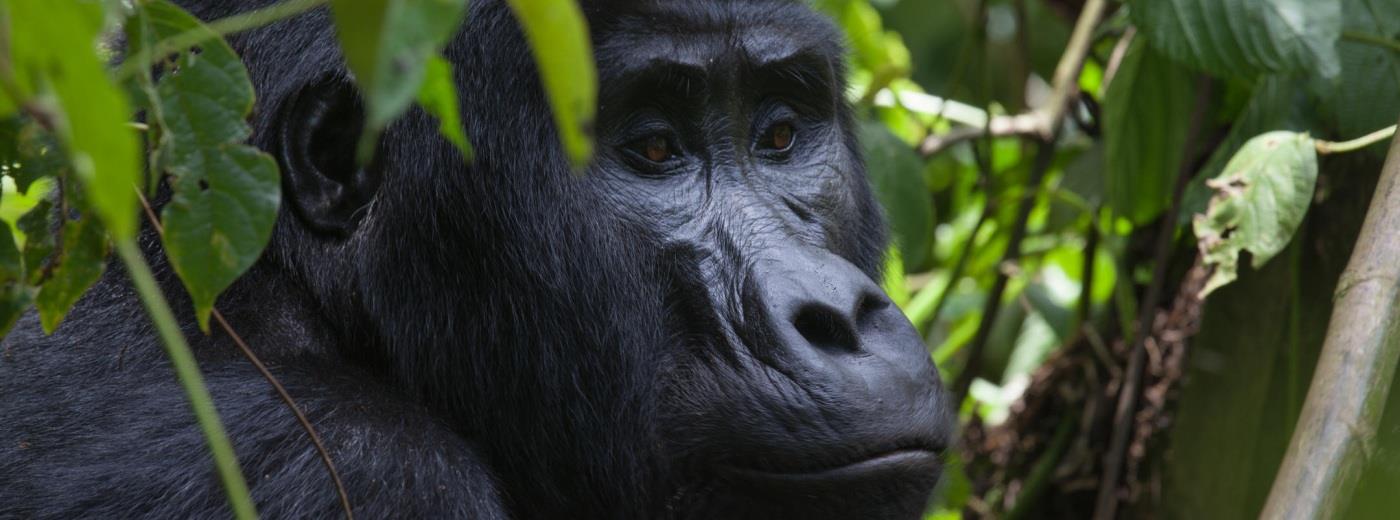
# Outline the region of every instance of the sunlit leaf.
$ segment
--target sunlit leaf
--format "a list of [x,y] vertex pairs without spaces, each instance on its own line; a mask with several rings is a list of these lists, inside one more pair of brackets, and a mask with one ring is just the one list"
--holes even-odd
[[[6,335],[32,299],[32,293],[26,282],[23,258],[9,226],[0,224],[0,337]],[[12,195],[11,191],[6,191],[5,195]]]
[[33,84],[23,86],[33,93],[51,92],[56,103],[44,103],[42,108],[66,151],[74,172],[87,187],[88,198],[108,230],[117,238],[132,237],[136,230],[136,198],[132,188],[140,179],[140,161],[136,136],[128,125],[129,109],[124,94],[113,83],[96,51],[97,40],[103,25],[104,15],[102,3],[90,1],[8,0],[9,18],[25,22],[9,24],[12,67],[27,71]]
[[592,48],[583,14],[574,0],[508,0],[531,45],[543,85],[553,108],[557,130],[570,161],[576,168],[584,165],[592,158],[594,121],[596,109],[597,81]]
[[[186,50],[160,65],[162,72],[154,88],[145,88],[152,108],[149,119],[162,128],[158,164],[171,174],[170,184],[175,194],[162,211],[166,254],[191,295],[201,327],[207,330],[209,315],[216,297],[257,260],[269,240],[280,200],[280,187],[276,163],[270,156],[242,143],[251,132],[245,120],[253,105],[253,89],[242,61],[222,39],[210,33],[210,38],[192,50]],[[195,18],[164,0],[145,3],[128,28],[131,44],[138,48],[202,26]]]
[[1252,77],[1265,72],[1294,72],[1307,71],[1327,77],[1335,76],[1340,70],[1336,44],[1342,29],[1341,0],[1132,0],[1130,14],[1140,29],[1158,50],[1175,59],[1223,76]]
[[474,154],[471,146],[463,129],[451,65],[440,56],[433,55],[426,64],[425,78],[417,96],[418,105],[439,120],[439,133],[456,147],[466,160],[470,161]]
[[1263,134],[1248,141],[1228,164],[1220,176],[1207,182],[1217,192],[1205,214],[1194,218],[1193,227],[1205,264],[1215,269],[1203,291],[1204,295],[1236,279],[1240,252],[1251,252],[1253,267],[1259,268],[1286,247],[1302,221],[1311,202],[1317,175],[1317,162],[1314,142],[1307,134],[1279,131]]
[[348,64],[366,101],[366,124],[358,151],[361,162],[366,162],[378,134],[390,122],[404,112],[418,95],[428,61],[458,29],[465,11],[466,0],[331,0],[331,7],[338,36]]

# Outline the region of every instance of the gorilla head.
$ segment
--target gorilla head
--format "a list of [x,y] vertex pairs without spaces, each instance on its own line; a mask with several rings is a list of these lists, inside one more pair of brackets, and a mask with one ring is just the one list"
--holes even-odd
[[269,114],[262,136],[281,159],[293,218],[282,219],[274,254],[342,326],[340,348],[362,363],[372,363],[427,403],[460,433],[476,442],[514,511],[526,517],[654,516],[664,509],[677,516],[841,518],[918,515],[938,475],[937,454],[948,440],[946,408],[938,376],[917,333],[875,283],[886,243],[879,210],[867,184],[844,95],[841,38],[829,24],[797,3],[677,0],[586,5],[601,79],[597,158],[581,177],[570,173],[525,42],[508,10],[497,2],[474,1],[466,26],[445,52],[455,68],[463,111],[478,156],[468,167],[422,113],[412,114],[385,132],[374,164],[357,169],[349,159],[360,117],[358,101],[332,57],[318,65],[290,58],[304,49],[299,37],[243,45]]
[[[247,65],[258,94],[252,143],[274,155],[281,165],[285,204],[266,255],[220,299],[219,307],[291,391],[324,438],[357,510],[363,517],[583,518],[917,518],[939,474],[938,455],[949,439],[950,407],[921,339],[876,284],[886,239],[854,139],[837,31],[795,0],[603,0],[585,4],[601,79],[596,158],[581,176],[567,166],[528,47],[509,8],[501,0],[473,0],[465,25],[448,46],[466,126],[477,154],[468,165],[422,111],[413,111],[383,132],[374,161],[360,166],[352,159],[364,112],[324,9],[229,38]],[[53,337],[44,337],[31,315],[6,340],[0,374],[0,437],[21,441],[0,443],[0,517],[207,517],[228,511],[200,436],[132,290],[114,266]],[[186,329],[259,507],[270,516],[321,517],[337,510],[325,471],[284,408],[223,335],[198,336],[187,314]],[[205,21],[231,15],[271,0],[180,0]],[[168,293],[179,299],[178,281],[160,258],[153,230],[143,240]]]

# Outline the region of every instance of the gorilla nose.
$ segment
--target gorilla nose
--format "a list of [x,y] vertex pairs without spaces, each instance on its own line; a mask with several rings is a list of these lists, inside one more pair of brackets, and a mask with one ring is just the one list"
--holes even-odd
[[870,277],[843,258],[825,251],[799,250],[780,260],[758,263],[753,273],[764,324],[767,349],[761,355],[795,382],[812,392],[829,407],[844,408],[846,413],[828,415],[849,418],[848,426],[867,431],[873,426],[926,432],[946,428],[940,411],[948,404],[937,372],[923,342],[912,325]]

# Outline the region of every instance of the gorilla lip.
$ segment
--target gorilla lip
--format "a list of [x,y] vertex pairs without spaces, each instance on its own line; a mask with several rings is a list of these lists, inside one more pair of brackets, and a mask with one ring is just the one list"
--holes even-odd
[[854,461],[834,466],[793,470],[749,468],[731,465],[724,467],[728,472],[741,478],[754,480],[781,481],[793,483],[808,482],[850,481],[878,477],[888,473],[896,474],[910,472],[935,471],[939,464],[939,457],[936,451],[923,448],[909,448],[883,452]]

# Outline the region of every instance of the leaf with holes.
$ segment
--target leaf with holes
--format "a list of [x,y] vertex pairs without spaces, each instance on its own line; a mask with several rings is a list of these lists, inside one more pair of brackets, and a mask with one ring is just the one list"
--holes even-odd
[[154,84],[142,81],[151,108],[148,119],[160,128],[158,164],[169,173],[173,196],[160,215],[166,230],[164,241],[167,257],[190,293],[201,328],[208,331],[208,319],[216,297],[259,258],[271,235],[280,201],[280,187],[275,160],[254,148],[241,143],[251,133],[246,121],[255,97],[244,65],[232,49],[219,37],[187,13],[165,0],[144,3],[128,26],[128,36],[133,48],[143,48],[182,32],[204,28],[209,39],[154,65],[160,77]]
[[108,251],[107,241],[98,223],[91,216],[75,220],[65,220],[62,231],[63,247],[53,260],[56,264],[41,287],[35,300],[43,329],[47,333],[53,333],[69,310],[77,301],[100,277],[105,267],[105,261]]
[[460,117],[460,112],[455,90],[451,65],[439,55],[433,55],[427,63],[425,78],[417,96],[418,103],[426,111],[439,120],[439,133],[456,147],[468,162],[473,158],[473,151],[464,131]]
[[543,86],[553,108],[557,131],[571,163],[576,167],[581,167],[589,161],[593,152],[593,133],[597,88],[595,64],[587,26],[578,4],[573,0],[508,0],[530,43]]
[[338,37],[347,62],[366,101],[366,121],[358,152],[360,161],[367,162],[377,135],[386,125],[405,111],[414,100],[425,77],[427,63],[457,30],[465,11],[465,0],[331,0],[331,6]]
[[137,205],[132,187],[140,180],[140,158],[137,137],[128,125],[128,103],[122,91],[115,86],[94,50],[104,23],[104,10],[101,2],[54,2],[50,0],[9,0],[4,5],[10,20],[24,20],[10,25],[10,59],[15,70],[29,71],[28,84],[17,89],[39,97],[51,127],[65,150],[73,171],[87,188],[90,203],[108,230],[116,237],[132,237],[136,231]]
[[1335,77],[1340,70],[1336,44],[1342,29],[1341,0],[1132,0],[1130,13],[1133,20],[1156,48],[1172,58],[1222,76],[1233,76],[1251,79],[1260,73],[1299,72],[1319,73],[1325,77]]
[[1285,248],[1300,225],[1312,200],[1317,174],[1317,163],[1314,140],[1307,135],[1285,131],[1276,131],[1257,136],[1246,143],[1230,161],[1220,175],[1206,183],[1216,191],[1205,214],[1195,216],[1193,227],[1205,265],[1215,269],[1202,292],[1204,296],[1236,279],[1240,252],[1248,251],[1252,256],[1251,266],[1259,268]]

